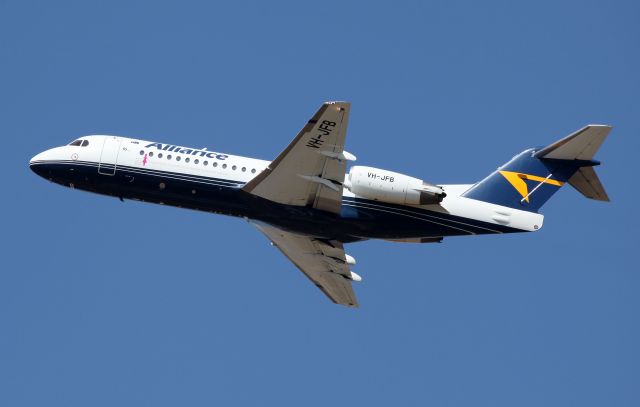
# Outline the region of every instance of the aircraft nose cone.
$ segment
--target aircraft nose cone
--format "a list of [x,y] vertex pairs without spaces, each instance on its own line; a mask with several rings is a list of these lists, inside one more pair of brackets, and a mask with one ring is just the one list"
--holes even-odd
[[44,176],[44,172],[43,153],[39,153],[32,158],[31,159],[29,163],[30,169],[35,173],[40,176]]
[[30,159],[30,165],[34,164],[35,162],[42,161],[45,152],[42,152],[37,154]]

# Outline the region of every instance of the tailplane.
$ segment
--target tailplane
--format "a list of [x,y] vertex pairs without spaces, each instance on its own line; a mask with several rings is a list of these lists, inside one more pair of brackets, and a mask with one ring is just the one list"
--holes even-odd
[[593,158],[611,130],[611,126],[601,125],[589,125],[566,137],[541,149],[529,149],[519,154],[487,177],[473,186],[462,195],[466,197],[526,211],[537,212],[544,203],[567,182],[585,196],[592,199],[608,201],[608,196],[593,167],[599,165]]

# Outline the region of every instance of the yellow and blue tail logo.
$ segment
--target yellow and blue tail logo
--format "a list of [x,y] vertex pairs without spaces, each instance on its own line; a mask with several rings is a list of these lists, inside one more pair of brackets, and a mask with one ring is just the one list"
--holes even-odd
[[537,212],[544,203],[567,182],[570,177],[577,171],[578,167],[565,160],[558,160],[552,161],[540,159],[535,156],[535,149],[530,149],[521,153],[483,180],[479,182],[462,195],[466,197],[526,211]]
[[[544,178],[540,176],[509,171],[499,170],[498,172],[514,187],[522,197],[522,201],[530,202],[530,195],[543,184],[548,184],[560,187],[565,183],[551,178],[551,174]],[[528,180],[536,183],[536,185],[530,192]]]

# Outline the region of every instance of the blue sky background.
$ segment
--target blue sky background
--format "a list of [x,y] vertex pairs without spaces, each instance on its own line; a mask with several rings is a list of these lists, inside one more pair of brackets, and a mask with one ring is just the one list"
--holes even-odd
[[[640,128],[640,8],[637,2],[309,2],[9,1],[0,1],[0,130],[3,172],[0,292],[0,406],[237,405],[640,406],[640,278],[637,264],[639,191],[636,178]],[[391,169],[438,183],[473,183],[528,146],[545,145],[591,122],[615,126],[601,152],[599,173],[613,201],[607,204],[587,200],[566,187],[544,207],[545,227],[536,234],[447,239],[440,245],[407,245],[373,241],[348,246],[364,279],[356,288],[362,307],[357,310],[334,306],[252,227],[237,219],[114,199],[61,188],[32,174],[27,163],[34,154],[86,134],[116,134],[194,146],[267,159],[274,159],[324,100],[347,100],[353,103],[347,146],[361,164]]]

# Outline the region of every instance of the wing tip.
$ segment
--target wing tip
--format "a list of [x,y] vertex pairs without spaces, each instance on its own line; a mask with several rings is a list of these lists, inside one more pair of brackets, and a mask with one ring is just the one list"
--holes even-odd
[[352,303],[346,302],[342,302],[332,301],[336,304],[344,306],[348,308],[358,309],[359,308],[359,304],[357,301]]
[[352,102],[344,101],[327,101],[323,103],[323,105],[328,106],[332,106],[334,105],[340,108],[346,109],[350,107],[351,103]]

